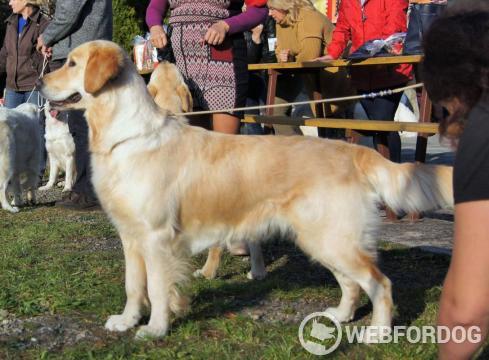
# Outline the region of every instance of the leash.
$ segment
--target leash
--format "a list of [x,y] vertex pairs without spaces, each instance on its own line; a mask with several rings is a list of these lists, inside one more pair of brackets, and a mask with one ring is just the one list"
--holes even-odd
[[231,113],[239,111],[243,111],[256,110],[285,107],[301,105],[314,104],[343,102],[348,101],[365,99],[369,98],[369,99],[386,96],[403,92],[406,90],[424,87],[423,82],[394,89],[380,90],[382,91],[368,93],[361,95],[350,96],[316,100],[304,101],[270,105],[265,105],[227,109],[212,110],[183,113],[177,113],[176,116],[184,116],[203,115],[219,113]]
[[[45,106],[45,102],[43,102],[43,99],[39,92],[37,94],[37,101],[38,111],[39,113],[44,110]],[[48,64],[48,57],[44,54],[42,69],[41,68],[41,73],[38,78],[38,79],[42,79],[44,75],[46,68]],[[36,84],[31,91],[29,96],[26,101],[28,103],[32,96],[36,88]]]

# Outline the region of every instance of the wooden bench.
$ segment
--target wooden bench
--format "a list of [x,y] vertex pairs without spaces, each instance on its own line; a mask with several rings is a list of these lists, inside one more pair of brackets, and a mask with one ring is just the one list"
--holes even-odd
[[[418,133],[416,145],[415,160],[421,162],[425,162],[428,136],[437,132],[437,125],[431,122],[431,102],[425,89],[423,87],[420,104],[420,121],[416,123],[410,123],[383,121],[347,119],[325,119],[321,106],[317,107],[318,118],[308,119],[293,119],[285,117],[273,117],[273,108],[267,109],[266,116],[246,116],[244,122],[258,122],[268,124],[283,124],[315,126],[319,128],[340,128],[352,130],[397,131],[409,131]],[[422,56],[418,55],[377,57],[360,60],[351,60],[343,59],[324,62],[249,64],[248,69],[251,71],[266,70],[268,76],[267,105],[274,105],[278,76],[285,72],[318,72],[325,68],[355,67],[362,66],[377,66],[407,63],[416,64],[422,62]],[[315,101],[321,99],[320,91],[315,91],[313,96]],[[389,156],[384,150],[383,155]]]

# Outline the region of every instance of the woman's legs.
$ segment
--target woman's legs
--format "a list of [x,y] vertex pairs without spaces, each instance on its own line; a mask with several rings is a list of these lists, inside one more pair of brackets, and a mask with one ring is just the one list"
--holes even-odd
[[239,134],[240,122],[239,117],[226,113],[212,114],[212,123],[214,131],[229,134]]

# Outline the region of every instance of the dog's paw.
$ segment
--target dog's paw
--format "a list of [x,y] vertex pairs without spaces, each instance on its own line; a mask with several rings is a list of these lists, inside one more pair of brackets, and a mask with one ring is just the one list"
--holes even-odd
[[267,276],[267,272],[266,271],[264,272],[252,273],[254,272],[250,271],[247,274],[247,278],[251,280],[262,280]]
[[40,187],[39,186],[38,191],[46,191],[51,189],[53,187],[49,185],[45,185]]
[[111,315],[105,324],[105,328],[110,331],[124,332],[131,328],[132,328],[137,325],[139,319],[135,317],[129,317],[122,315]]
[[166,335],[167,331],[167,327],[155,327],[147,325],[144,325],[139,328],[136,333],[135,338],[137,340],[149,340],[162,338]]
[[9,207],[4,209],[10,212],[11,213],[17,213],[19,212],[19,208],[15,206],[11,206]]
[[205,278],[209,280],[213,279],[215,278],[217,274],[216,273],[212,273],[208,274],[202,269],[197,269],[193,274],[194,277],[197,278]]
[[344,311],[340,311],[339,308],[335,307],[330,307],[325,310],[325,312],[335,318],[339,323],[350,322],[354,317],[354,312],[351,312],[347,313]]

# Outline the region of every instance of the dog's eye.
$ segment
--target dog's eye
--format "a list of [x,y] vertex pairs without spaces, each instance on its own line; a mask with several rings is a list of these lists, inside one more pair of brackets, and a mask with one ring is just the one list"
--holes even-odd
[[76,62],[72,60],[70,60],[68,64],[69,67],[73,67],[76,66]]

